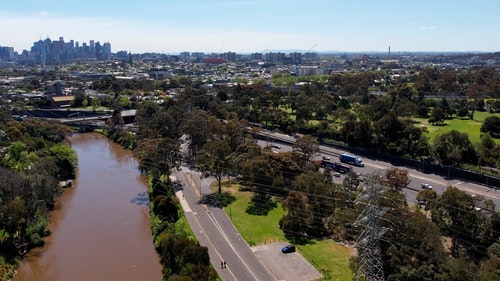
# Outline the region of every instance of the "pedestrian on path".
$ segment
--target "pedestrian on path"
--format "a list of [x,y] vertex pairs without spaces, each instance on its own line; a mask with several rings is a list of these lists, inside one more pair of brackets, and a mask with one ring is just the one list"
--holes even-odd
[[223,262],[224,268],[226,268],[226,261]]
[[221,261],[221,269],[225,268],[224,267],[224,263],[225,262]]

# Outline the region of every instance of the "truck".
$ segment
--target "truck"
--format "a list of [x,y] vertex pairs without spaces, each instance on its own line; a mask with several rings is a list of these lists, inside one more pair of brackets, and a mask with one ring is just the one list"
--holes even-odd
[[364,163],[363,162],[358,156],[345,153],[341,153],[339,156],[339,158],[340,162],[349,164],[361,167],[364,167]]
[[347,174],[350,173],[351,169],[350,167],[343,165],[340,163],[333,162],[326,160],[321,160],[321,167],[330,169],[343,174]]

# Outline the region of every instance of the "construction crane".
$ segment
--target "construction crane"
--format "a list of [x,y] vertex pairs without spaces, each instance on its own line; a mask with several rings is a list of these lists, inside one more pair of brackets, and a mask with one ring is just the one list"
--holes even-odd
[[[308,57],[307,53],[308,54],[319,44],[314,44],[311,48],[310,47],[304,55],[306,59]],[[298,76],[299,76],[299,62],[297,59],[296,63],[295,67],[296,67],[295,71],[295,75]]]
[[312,52],[312,48],[313,50],[316,46],[317,47],[318,44],[314,44],[307,52],[308,54],[311,50]]
[[312,50],[316,47],[317,47],[318,44],[314,44],[305,54],[307,58],[309,55],[310,55]]

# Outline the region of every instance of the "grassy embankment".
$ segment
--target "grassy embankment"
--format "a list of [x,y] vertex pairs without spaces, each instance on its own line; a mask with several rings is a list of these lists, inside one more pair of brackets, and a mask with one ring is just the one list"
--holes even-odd
[[[428,132],[427,136],[431,142],[437,135],[441,135],[448,132],[452,130],[456,130],[460,132],[468,133],[470,141],[474,144],[480,142],[480,136],[481,134],[480,129],[485,119],[491,116],[496,116],[500,117],[499,113],[492,114],[487,112],[480,112],[476,111],[474,114],[474,119],[472,120],[467,118],[463,119],[455,117],[444,121],[444,125],[439,125],[435,126],[429,123],[427,118],[412,118],[417,122],[416,126],[424,126],[427,128]],[[499,143],[500,140],[495,139],[495,143]]]
[[[242,236],[251,246],[276,242],[279,241],[287,241],[283,233],[279,228],[279,221],[284,213],[280,203],[276,202],[276,207],[271,210],[266,216],[250,215],[246,211],[251,201],[252,193],[248,191],[244,191],[240,190],[241,185],[235,184],[230,184],[226,182],[223,186],[223,191],[231,193],[235,200],[224,209]],[[325,276],[322,280],[352,280],[354,275],[349,266],[349,260],[351,253],[350,249],[336,243],[330,239],[323,240],[309,240],[307,244],[297,245],[297,250],[301,254],[317,269]]]

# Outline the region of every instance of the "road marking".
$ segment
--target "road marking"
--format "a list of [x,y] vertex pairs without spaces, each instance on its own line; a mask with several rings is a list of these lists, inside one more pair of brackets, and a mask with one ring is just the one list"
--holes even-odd
[[224,231],[223,231],[221,226],[219,225],[212,212],[208,212],[210,213],[207,213],[210,219],[219,231],[224,239],[225,240],[226,240],[229,245],[236,255],[244,265],[247,269],[249,273],[253,276],[255,280],[259,280],[254,274],[253,272],[244,261],[232,244]]

